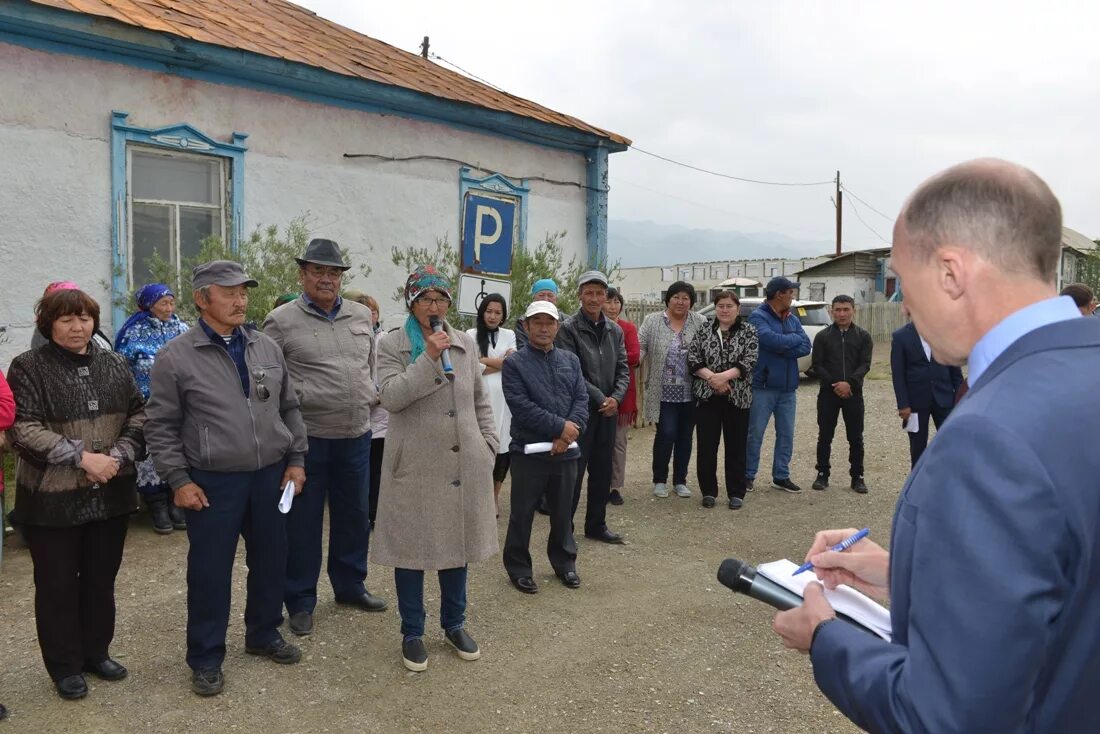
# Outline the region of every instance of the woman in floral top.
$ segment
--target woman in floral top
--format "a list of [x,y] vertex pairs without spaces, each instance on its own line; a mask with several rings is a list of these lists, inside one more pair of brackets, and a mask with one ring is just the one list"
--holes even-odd
[[706,318],[691,310],[696,301],[695,288],[689,283],[677,281],[668,288],[665,295],[666,311],[646,316],[639,331],[640,361],[648,363],[645,385],[645,421],[658,423],[654,439],[652,467],[655,497],[669,497],[667,484],[669,459],[673,459],[673,489],[679,497],[691,497],[691,492],[686,484],[694,426],[694,401],[687,361],[687,348],[697,333],[706,327]]
[[715,319],[712,325],[696,334],[688,349],[688,366],[694,376],[693,394],[697,401],[696,417],[698,434],[697,477],[703,496],[702,505],[707,508],[714,507],[718,489],[717,478],[717,453],[720,440],[725,440],[725,484],[729,508],[735,510],[742,507],[746,490],[745,475],[749,411],[752,400],[752,372],[758,358],[759,344],[756,328],[739,317],[740,300],[733,291],[720,291],[715,298]]
[[[175,295],[166,284],[155,283],[143,286],[134,296],[139,310],[130,316],[117,333],[114,350],[125,357],[143,397],[147,402],[150,392],[150,377],[156,355],[168,341],[187,331],[188,326],[175,315]],[[155,532],[162,534],[169,534],[175,529],[186,530],[186,520],[183,510],[175,506],[171,491],[156,473],[150,458],[137,462],[137,488],[150,509]]]

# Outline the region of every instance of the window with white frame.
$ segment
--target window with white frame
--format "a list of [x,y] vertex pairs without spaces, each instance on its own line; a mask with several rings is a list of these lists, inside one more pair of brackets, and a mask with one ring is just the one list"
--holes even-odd
[[227,240],[227,206],[230,169],[229,159],[214,155],[199,155],[134,145],[127,146],[127,198],[129,230],[128,287],[132,290],[151,281],[149,263],[155,254],[179,269],[182,261],[199,255],[203,240],[212,236]]

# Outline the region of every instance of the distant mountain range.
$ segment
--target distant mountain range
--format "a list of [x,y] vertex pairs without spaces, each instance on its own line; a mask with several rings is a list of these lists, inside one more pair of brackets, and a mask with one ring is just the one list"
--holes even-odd
[[832,252],[835,247],[835,242],[806,239],[795,239],[775,232],[756,232],[752,233],[696,229],[675,225],[613,219],[608,221],[608,254],[611,261],[619,260],[622,267],[638,267],[690,262],[765,258],[788,259],[819,256]]

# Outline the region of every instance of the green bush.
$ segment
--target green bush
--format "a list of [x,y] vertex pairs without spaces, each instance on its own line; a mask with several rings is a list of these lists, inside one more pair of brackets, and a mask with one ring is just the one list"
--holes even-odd
[[[579,310],[578,283],[581,274],[592,268],[574,256],[566,264],[559,240],[567,234],[563,231],[546,235],[533,249],[518,247],[514,249],[511,276],[507,278],[512,284],[511,301],[509,305],[509,325],[525,311],[531,300],[530,289],[537,280],[548,277],[554,279],[559,286],[558,307],[567,315]],[[445,236],[436,240],[435,249],[410,247],[403,249],[394,246],[391,253],[392,263],[407,274],[422,265],[432,264],[457,287],[461,273],[461,254]],[[463,330],[474,326],[474,318],[457,314],[458,294],[456,289],[447,319],[454,328]],[[618,261],[609,265],[605,260],[598,268],[607,275],[613,285],[621,276],[621,269]],[[404,305],[404,281],[395,288],[393,300]]]

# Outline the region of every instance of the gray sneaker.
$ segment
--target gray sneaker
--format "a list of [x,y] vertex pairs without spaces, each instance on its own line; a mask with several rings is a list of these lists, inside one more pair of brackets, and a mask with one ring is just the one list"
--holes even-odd
[[662,482],[663,483],[655,483],[653,492],[656,497],[661,498],[665,498],[669,497],[669,493],[668,489],[667,484]]
[[677,496],[683,498],[690,498],[692,495],[691,490],[684,484],[674,484],[674,490]]
[[801,493],[802,491],[801,487],[794,483],[789,479],[778,480],[774,479],[772,481],[772,486],[783,491],[790,493]]

